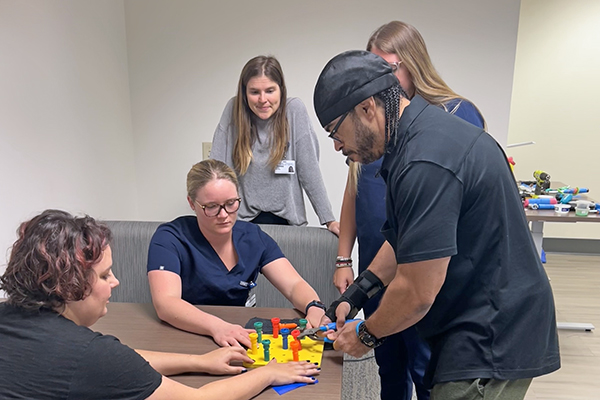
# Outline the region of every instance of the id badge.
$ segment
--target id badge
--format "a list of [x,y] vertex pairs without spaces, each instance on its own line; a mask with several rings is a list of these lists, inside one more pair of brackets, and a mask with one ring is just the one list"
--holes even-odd
[[256,305],[256,293],[252,292],[251,293],[247,300],[245,304],[245,307],[255,307]]
[[277,174],[295,174],[296,172],[295,160],[282,160],[277,166],[275,170],[276,175]]

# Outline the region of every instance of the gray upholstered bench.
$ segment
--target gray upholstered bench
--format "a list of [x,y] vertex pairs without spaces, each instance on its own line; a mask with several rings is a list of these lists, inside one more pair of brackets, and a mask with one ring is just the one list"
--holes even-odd
[[[324,228],[312,227],[296,227],[269,225],[263,225],[260,227],[277,242],[283,252],[298,271],[317,292],[324,303],[328,305],[340,295],[332,283],[333,267],[337,253],[338,238]],[[113,232],[113,241],[111,245],[113,253],[113,271],[122,284],[113,290],[111,302],[151,303],[151,299],[146,271],[148,249],[151,238],[157,227],[163,222],[123,221],[104,221]],[[344,364],[342,396],[343,400],[366,400],[379,398],[379,380],[371,351],[360,361],[346,355]],[[272,286],[261,274],[256,284],[257,307],[291,307],[291,303]]]
[[[283,252],[300,274],[317,292],[325,304],[330,304],[339,295],[332,283],[333,267],[337,252],[337,237],[324,228],[312,227],[296,227],[272,225],[264,225],[260,227],[277,242]],[[111,302],[122,302],[149,303],[151,300],[146,272],[147,257],[150,240],[156,229],[163,222],[123,221],[104,221],[113,232],[113,271],[122,284],[113,291]],[[257,307],[291,307],[291,303],[260,274],[255,290],[257,297]]]

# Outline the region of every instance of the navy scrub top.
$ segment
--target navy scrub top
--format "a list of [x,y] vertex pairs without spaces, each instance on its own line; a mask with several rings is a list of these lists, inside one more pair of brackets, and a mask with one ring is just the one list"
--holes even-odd
[[166,270],[180,275],[182,283],[182,299],[194,305],[217,305],[244,306],[250,290],[254,285],[262,267],[284,256],[275,241],[254,224],[238,220],[233,228],[232,236],[234,245],[238,255],[238,264],[229,271],[200,230],[195,216],[182,216],[171,222],[160,225],[152,237],[149,249],[147,270]]

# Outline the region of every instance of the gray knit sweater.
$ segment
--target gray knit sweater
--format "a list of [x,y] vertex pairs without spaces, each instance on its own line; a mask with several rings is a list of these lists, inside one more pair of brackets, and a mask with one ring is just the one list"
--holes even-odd
[[[237,218],[247,221],[257,216],[261,211],[270,212],[289,221],[291,225],[307,225],[303,192],[304,188],[321,224],[335,220],[323,181],[319,166],[319,144],[305,107],[299,98],[287,98],[287,116],[290,128],[290,141],[285,159],[296,161],[296,174],[275,174],[268,163],[270,153],[269,142],[270,120],[262,120],[253,115],[253,124],[257,127],[258,138],[252,146],[253,157],[246,174],[239,176],[241,203]],[[237,134],[232,118],[234,97],[226,106],[213,138],[211,152],[211,158],[222,161],[233,168],[233,151]]]

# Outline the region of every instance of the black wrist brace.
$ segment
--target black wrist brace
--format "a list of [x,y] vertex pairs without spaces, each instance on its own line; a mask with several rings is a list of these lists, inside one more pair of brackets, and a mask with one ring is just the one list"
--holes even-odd
[[353,318],[369,299],[376,295],[381,290],[384,288],[383,282],[374,274],[370,271],[366,270],[355,280],[353,284],[349,286],[342,296],[333,302],[326,311],[325,314],[332,322],[336,322],[336,317],[335,313],[339,304],[343,302],[348,302],[351,307],[351,312],[345,317],[349,319]]

